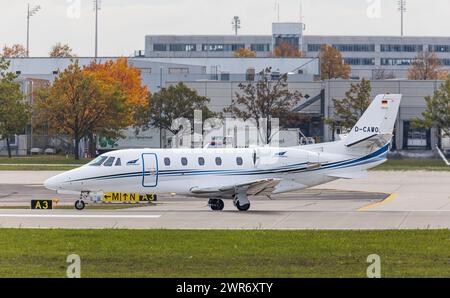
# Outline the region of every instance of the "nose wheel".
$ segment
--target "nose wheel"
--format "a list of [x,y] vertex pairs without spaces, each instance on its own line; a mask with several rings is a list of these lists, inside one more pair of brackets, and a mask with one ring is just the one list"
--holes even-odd
[[85,204],[83,200],[77,200],[75,203],[75,208],[80,211],[84,209],[85,208]]
[[209,199],[208,204],[213,211],[220,211],[224,209],[224,204],[223,200],[219,199]]

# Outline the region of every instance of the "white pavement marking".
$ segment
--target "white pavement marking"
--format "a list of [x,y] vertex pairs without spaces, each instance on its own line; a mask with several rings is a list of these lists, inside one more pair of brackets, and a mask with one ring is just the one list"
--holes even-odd
[[25,217],[34,218],[145,218],[143,219],[152,218],[159,218],[162,216],[160,215],[103,215],[82,215],[60,214],[0,214],[0,218],[6,217],[13,218],[17,217],[18,218],[27,218]]

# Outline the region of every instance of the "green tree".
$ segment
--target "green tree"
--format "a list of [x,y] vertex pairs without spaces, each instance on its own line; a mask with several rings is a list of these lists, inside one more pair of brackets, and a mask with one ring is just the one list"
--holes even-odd
[[[303,97],[299,91],[292,91],[288,89],[287,74],[280,75],[274,79],[271,67],[261,70],[259,74],[260,79],[256,82],[244,83],[239,83],[240,92],[236,92],[235,96],[232,100],[231,105],[225,108],[223,112],[231,114],[234,117],[239,118],[244,120],[253,119],[256,123],[258,131],[263,131],[266,135],[261,139],[268,144],[271,142],[273,136],[271,130],[271,118],[279,118],[281,124],[297,115],[291,111]],[[265,129],[263,121],[267,121],[267,129]]]
[[9,62],[2,57],[0,60],[0,134],[1,138],[6,140],[7,145],[8,155],[11,159],[12,154],[11,153],[10,138],[18,134],[22,134],[29,119],[29,106],[24,100],[24,95],[22,94],[20,85],[15,82],[16,75],[7,71],[9,67]]
[[69,136],[75,141],[75,158],[79,159],[79,146],[81,138],[86,138],[93,133],[112,138],[118,137],[122,136],[120,131],[129,125],[127,115],[129,110],[126,102],[126,98],[122,93],[119,85],[115,83],[106,83],[96,79],[93,75],[86,72],[79,66],[77,60],[70,65],[57,77],[52,86],[45,90],[41,90],[37,95],[35,101],[35,108],[36,122],[39,125],[47,125],[50,131],[55,134],[60,134]]
[[450,75],[443,84],[434,92],[433,96],[427,96],[425,99],[427,104],[427,108],[422,114],[423,118],[419,119],[414,119],[413,123],[413,127],[430,128],[435,127],[443,131],[443,137],[450,137]]
[[350,89],[345,93],[345,97],[342,99],[333,99],[334,109],[333,117],[326,119],[326,123],[332,127],[333,137],[337,126],[349,131],[357,122],[371,103],[371,86],[370,81],[364,79],[359,83],[355,84],[351,84]]
[[149,124],[154,127],[167,130],[176,135],[182,128],[173,129],[172,125],[177,118],[185,118],[190,120],[193,122],[195,110],[202,110],[202,119],[206,119],[216,116],[207,106],[211,99],[198,95],[196,91],[191,89],[183,83],[181,82],[176,85],[163,88],[159,91],[154,93],[151,97],[152,103],[149,110],[150,122]]

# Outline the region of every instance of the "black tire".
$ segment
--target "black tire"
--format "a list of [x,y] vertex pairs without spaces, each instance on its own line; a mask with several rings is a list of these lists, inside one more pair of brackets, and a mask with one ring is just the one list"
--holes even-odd
[[75,208],[80,211],[84,209],[85,208],[85,204],[83,200],[79,200],[75,202]]
[[239,204],[239,201],[236,201],[236,204],[235,204],[238,210],[241,211],[248,211],[250,208],[250,203],[242,205]]
[[208,203],[209,203],[210,208],[214,211],[220,211],[224,209],[224,204],[223,200],[219,199],[210,199]]

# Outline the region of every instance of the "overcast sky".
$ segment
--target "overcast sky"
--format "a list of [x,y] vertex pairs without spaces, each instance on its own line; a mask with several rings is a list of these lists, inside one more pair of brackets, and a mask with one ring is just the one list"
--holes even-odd
[[[276,20],[275,0],[103,0],[99,14],[99,55],[105,56],[128,55],[139,49],[144,49],[144,35],[149,34],[232,34],[231,22],[234,15],[240,16],[242,24],[241,34],[254,34],[267,35],[271,34],[271,23]],[[51,46],[59,41],[70,44],[78,56],[92,56],[94,51],[94,13],[92,0],[0,0],[0,45],[10,45],[14,43],[26,43],[26,4],[42,5],[42,10],[31,18],[31,34],[30,51],[32,56],[47,56]],[[400,15],[397,10],[397,0],[302,0],[303,21],[307,24],[305,34],[316,35],[398,35],[400,31]],[[405,35],[450,36],[450,0],[407,0],[407,11],[405,18]],[[300,21],[300,0],[279,0],[280,8],[280,21]]]

